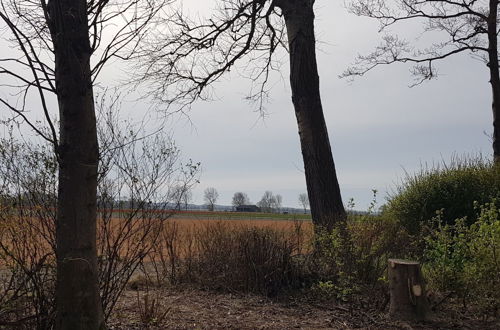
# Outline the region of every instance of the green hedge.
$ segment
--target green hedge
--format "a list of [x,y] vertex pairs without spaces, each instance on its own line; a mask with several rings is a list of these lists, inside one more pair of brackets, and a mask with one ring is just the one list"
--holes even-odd
[[494,166],[492,162],[484,161],[481,157],[473,159],[455,160],[448,164],[444,164],[438,167],[426,168],[413,175],[408,175],[398,187],[393,195],[388,197],[388,202],[383,211],[385,215],[398,220],[411,233],[417,233],[420,229],[422,224],[426,223],[436,216],[436,212],[442,210],[442,219],[444,223],[453,224],[455,219],[467,217],[466,224],[470,225],[477,216],[477,212],[474,208],[474,202],[481,204],[487,203],[493,198],[500,198],[500,166]]

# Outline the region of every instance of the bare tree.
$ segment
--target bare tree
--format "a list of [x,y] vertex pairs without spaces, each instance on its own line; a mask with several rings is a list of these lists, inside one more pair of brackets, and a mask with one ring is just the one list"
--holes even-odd
[[282,196],[278,194],[274,195],[272,191],[265,191],[260,201],[257,203],[263,212],[269,212],[267,213],[275,212],[279,212],[281,207],[282,200]]
[[163,23],[168,27],[157,32],[156,39],[149,40],[141,53],[140,67],[143,71],[142,80],[147,82],[152,95],[169,105],[187,106],[198,99],[210,98],[210,85],[235,66],[238,61],[248,60],[249,75],[255,83],[247,98],[257,101],[260,109],[268,93],[267,84],[271,70],[280,68],[272,58],[278,49],[287,49],[290,57],[290,79],[293,103],[298,125],[308,191],[311,202],[312,217],[315,225],[331,229],[336,222],[345,220],[346,216],[342,201],[321,102],[315,45],[313,0],[219,0],[219,10],[208,20],[192,20],[179,11],[168,16]]
[[274,198],[274,196],[272,192],[270,191],[265,191],[261,199],[257,204],[261,210],[262,212],[266,212],[268,213],[272,212],[272,206]]
[[438,73],[435,67],[435,63],[460,53],[469,53],[473,58],[481,60],[488,67],[492,91],[493,129],[493,150],[494,160],[497,165],[500,161],[500,83],[497,37],[498,33],[498,8],[499,2],[495,0],[486,1],[466,0],[461,1],[447,0],[384,0],[380,1],[364,0],[354,0],[349,9],[356,15],[370,17],[379,21],[381,33],[386,31],[388,27],[407,21],[422,21],[424,33],[432,34],[431,40],[435,40],[434,36],[438,35],[442,39],[422,48],[416,49],[407,41],[396,35],[386,34],[382,37],[383,42],[371,54],[359,56],[352,67],[348,68],[340,77],[347,77],[362,76],[378,66],[396,63],[410,63],[414,64],[411,72],[415,78],[413,86],[437,77]]
[[174,205],[175,203],[175,208],[179,210],[180,210],[182,206],[183,208],[187,209],[187,206],[192,197],[192,194],[189,186],[180,185],[176,186],[175,186],[171,189],[171,193],[170,194]]
[[[99,293],[96,248],[96,200],[99,155],[94,104],[93,85],[98,74],[111,58],[129,58],[145,28],[160,8],[155,5],[166,1],[84,0],[1,0],[0,5],[0,17],[8,32],[12,48],[18,54],[2,56],[0,74],[4,77],[2,89],[14,89],[14,100],[0,97],[0,103],[12,112],[12,120],[22,120],[53,146],[58,162],[58,189],[56,239],[57,254],[56,317],[55,329],[100,329],[104,327],[103,311]],[[32,92],[38,97],[47,129],[29,116],[27,101]],[[49,100],[55,96],[57,100],[58,116],[60,122],[58,135]],[[114,27],[114,32],[110,39],[102,33],[109,27]]]
[[304,210],[304,214],[308,213],[307,212],[307,208],[309,205],[309,201],[308,197],[306,193],[300,193],[298,197],[299,202],[302,206]]
[[219,196],[219,195],[216,189],[212,187],[209,187],[205,189],[204,194],[204,199],[209,211],[214,211],[215,208],[215,204]]
[[249,198],[247,194],[242,192],[236,192],[233,196],[232,200],[232,204],[235,208],[236,207],[243,205],[246,205],[250,203],[250,202]]
[[282,202],[282,196],[280,194],[276,194],[274,197],[274,203],[273,207],[277,213],[279,213],[281,212]]
[[192,198],[192,191],[189,189],[185,191],[181,199],[184,205],[184,209],[187,210],[188,210],[189,203],[191,202]]

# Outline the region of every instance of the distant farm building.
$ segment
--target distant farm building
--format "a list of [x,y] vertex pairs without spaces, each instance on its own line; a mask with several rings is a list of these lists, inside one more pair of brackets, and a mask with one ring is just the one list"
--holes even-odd
[[239,212],[259,212],[261,211],[260,208],[255,205],[239,205],[241,206],[236,206],[236,211]]

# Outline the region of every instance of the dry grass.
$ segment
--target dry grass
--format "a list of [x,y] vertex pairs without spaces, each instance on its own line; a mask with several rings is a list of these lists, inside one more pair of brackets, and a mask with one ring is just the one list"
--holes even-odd
[[227,221],[187,219],[172,219],[164,223],[158,240],[147,261],[148,268],[143,272],[156,277],[151,282],[175,284],[186,282],[199,285],[205,288],[227,291],[254,292],[273,295],[291,285],[295,281],[298,269],[294,260],[295,256],[308,252],[312,235],[312,224],[301,221],[294,222],[265,220]]
[[[252,228],[270,229],[279,231],[294,239],[296,244],[299,249],[299,253],[306,252],[302,250],[312,236],[313,228],[310,221],[263,220],[245,219],[239,220],[225,220],[203,219],[184,218],[180,219],[176,218],[171,218],[164,223],[162,236],[164,241],[169,241],[180,244],[180,246],[172,247],[179,250],[181,258],[189,255],[189,251],[194,242],[187,236],[195,236],[201,232],[209,230],[217,226],[222,226],[229,230],[234,230],[234,231]],[[173,242],[174,238],[177,242]]]
[[[149,220],[154,228],[161,228],[159,235],[165,249],[162,254],[175,254],[183,259],[193,253],[194,235],[217,225],[233,230],[241,230],[245,228],[267,228],[277,230],[286,234],[293,238],[300,254],[305,253],[304,249],[312,236],[313,229],[311,221],[297,220],[264,220],[246,219],[220,220],[201,217],[205,213],[200,213],[200,217],[196,218],[178,217],[173,217],[166,220],[153,219]],[[37,249],[37,254],[41,256],[52,253],[54,241],[54,230],[52,221],[32,216],[21,217],[17,216],[3,219],[0,225],[0,235],[3,244],[10,248],[15,244],[24,244],[28,243]],[[113,217],[105,228],[102,224],[102,219],[98,219],[98,237],[103,234],[102,229],[111,230],[111,239],[117,231],[127,230],[139,232],[144,224],[140,218],[125,227],[122,224],[123,219],[119,217]],[[152,252],[147,260],[161,258],[160,251],[154,250],[159,253]],[[131,244],[123,244],[120,256],[124,256],[128,253],[124,250]]]

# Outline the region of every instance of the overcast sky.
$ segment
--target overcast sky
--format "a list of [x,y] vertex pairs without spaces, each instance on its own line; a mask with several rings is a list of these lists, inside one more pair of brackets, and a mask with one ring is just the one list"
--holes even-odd
[[[356,209],[365,210],[372,197],[372,188],[379,191],[379,200],[382,204],[387,194],[404,175],[405,170],[411,173],[420,168],[421,164],[449,160],[453,154],[475,154],[480,152],[491,158],[491,142],[485,134],[492,131],[492,119],[490,89],[486,67],[481,63],[467,56],[454,57],[439,65],[440,78],[414,88],[407,87],[412,82],[407,65],[381,67],[352,82],[339,79],[338,75],[354,60],[357,54],[370,52],[379,42],[378,23],[366,18],[360,18],[348,13],[342,1],[316,0],[316,33],[318,40],[318,60],[323,106],[344,202],[354,197]],[[194,203],[203,204],[203,190],[208,187],[217,188],[220,197],[217,203],[230,205],[233,194],[237,191],[248,193],[252,203],[257,203],[266,189],[281,194],[284,206],[299,207],[298,194],[306,191],[297,127],[288,81],[288,60],[285,56],[281,77],[275,77],[266,117],[262,119],[243,98],[248,90],[249,82],[233,73],[215,86],[217,101],[196,103],[189,113],[189,121],[184,118],[172,120],[170,128],[185,157],[202,163],[201,183],[193,191]],[[191,1],[185,1],[188,7],[194,3],[201,13],[209,13],[211,1]],[[132,112],[140,113],[148,106],[139,102],[129,103],[123,105]],[[420,31],[419,24],[405,27],[405,34],[414,35]],[[109,71],[123,78],[125,72]],[[418,41],[425,44],[425,36]]]
[[[483,64],[466,56],[456,57],[439,65],[440,78],[414,88],[407,88],[412,80],[409,74],[409,67],[404,65],[382,67],[351,83],[337,77],[354,59],[357,54],[370,52],[379,42],[378,23],[366,18],[360,18],[348,13],[341,1],[317,0],[316,5],[316,32],[318,39],[318,61],[323,105],[344,202],[353,197],[358,209],[365,209],[372,198],[372,188],[379,191],[379,201],[383,202],[387,194],[404,175],[405,170],[411,173],[420,168],[421,164],[449,160],[453,154],[476,153],[481,152],[489,158],[491,154],[491,144],[486,134],[492,131],[492,114],[487,71]],[[175,129],[175,138],[185,155],[202,162],[203,172],[200,185],[194,190],[194,202],[203,203],[203,189],[214,186],[220,193],[219,204],[230,204],[235,191],[247,192],[253,204],[258,202],[266,189],[283,195],[283,205],[298,206],[298,194],[306,191],[297,127],[288,84],[288,63],[284,63],[281,81],[278,79],[272,91],[267,117],[263,120],[243,98],[248,87],[248,82],[234,74],[216,86],[217,101],[196,104],[189,114],[191,123],[177,121]],[[419,30],[418,24],[406,28],[407,35]]]

